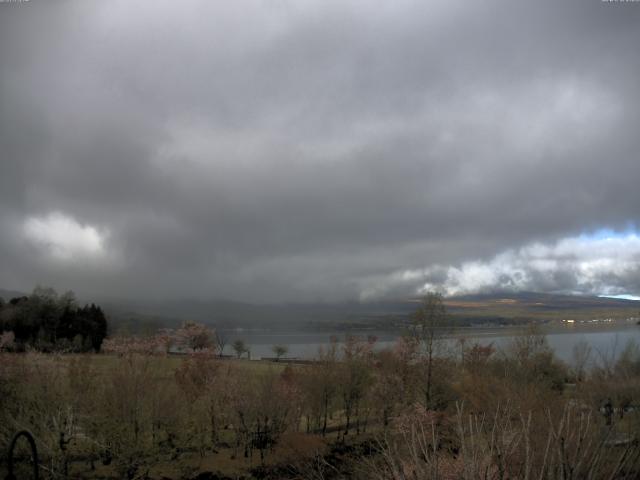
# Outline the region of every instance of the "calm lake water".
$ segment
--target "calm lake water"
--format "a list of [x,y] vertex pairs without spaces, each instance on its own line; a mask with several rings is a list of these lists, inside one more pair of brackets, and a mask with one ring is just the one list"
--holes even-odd
[[[574,346],[580,342],[585,341],[592,347],[592,357],[596,360],[603,357],[609,359],[617,357],[631,339],[640,345],[640,325],[623,325],[584,327],[580,326],[547,328],[544,330],[549,344],[559,358],[571,364]],[[275,345],[285,345],[288,349],[287,357],[295,357],[303,359],[312,359],[317,356],[318,349],[329,344],[332,333],[269,332],[263,331],[231,331],[223,333],[227,339],[226,354],[233,354],[231,345],[234,340],[241,339],[250,347],[252,359],[274,356],[271,348]],[[500,328],[467,329],[457,332],[448,342],[451,348],[459,348],[458,338],[464,336],[467,346],[477,343],[484,345],[493,344],[499,351],[509,347],[515,336],[521,334],[522,330],[512,327]],[[369,335],[377,336],[376,349],[391,348],[401,333],[373,331],[355,331],[348,333],[365,338]],[[345,339],[345,333],[335,333],[340,342]]]

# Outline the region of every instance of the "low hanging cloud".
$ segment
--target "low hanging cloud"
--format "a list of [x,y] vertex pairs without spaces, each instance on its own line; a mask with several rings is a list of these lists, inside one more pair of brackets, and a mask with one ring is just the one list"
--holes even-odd
[[584,295],[637,295],[640,291],[640,237],[635,233],[617,234],[613,232],[600,232],[594,235],[584,235],[565,238],[553,243],[532,243],[517,249],[509,249],[488,260],[466,261],[457,266],[435,265],[420,269],[398,271],[384,278],[377,278],[364,283],[361,298],[366,299],[402,294],[422,294],[428,291],[437,291],[450,296],[481,293],[512,291],[537,291]]
[[105,245],[106,231],[98,229],[94,226],[80,223],[72,217],[59,212],[54,212],[45,216],[39,217],[30,217],[25,220],[23,226],[23,231],[25,239],[38,249],[40,253],[55,261],[66,262],[81,259],[99,259],[106,255]]

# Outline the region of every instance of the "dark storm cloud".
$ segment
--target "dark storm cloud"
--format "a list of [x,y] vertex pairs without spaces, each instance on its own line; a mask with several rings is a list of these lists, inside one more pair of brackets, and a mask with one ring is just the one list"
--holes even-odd
[[[269,300],[360,298],[413,293],[427,285],[454,291],[477,288],[521,288],[599,293],[603,290],[639,292],[634,256],[610,263],[593,278],[579,268],[585,257],[555,263],[556,269],[530,267],[529,246],[542,241],[552,265],[558,241],[604,227],[623,229],[639,221],[638,157],[640,5],[594,2],[399,2],[374,6],[366,2],[32,2],[0,4],[0,136],[2,159],[0,222],[0,286],[23,289],[40,282],[100,295],[197,296]],[[486,282],[474,281],[470,263],[493,269]]]

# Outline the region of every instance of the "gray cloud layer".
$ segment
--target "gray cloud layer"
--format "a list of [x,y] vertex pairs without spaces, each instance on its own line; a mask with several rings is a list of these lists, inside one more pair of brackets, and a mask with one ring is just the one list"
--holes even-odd
[[[640,71],[640,4],[579,1],[386,2],[308,1],[199,2],[99,1],[0,3],[0,223],[0,286],[25,289],[38,282],[94,295],[222,297],[262,301],[364,298],[371,292],[413,293],[423,285],[424,278],[396,290],[397,273],[457,268],[471,261],[490,263],[496,255],[539,241],[552,246],[560,239],[604,227],[620,229],[639,221]],[[618,276],[612,267],[616,289],[639,293],[634,275]],[[548,283],[531,281],[526,288],[550,289]],[[580,276],[580,270],[563,263],[568,275]]]

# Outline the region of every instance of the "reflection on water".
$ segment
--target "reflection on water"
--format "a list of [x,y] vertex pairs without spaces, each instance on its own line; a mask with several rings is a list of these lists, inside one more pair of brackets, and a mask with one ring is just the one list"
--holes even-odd
[[[609,359],[617,357],[629,341],[633,340],[640,345],[640,326],[630,325],[598,330],[582,330],[578,328],[564,331],[554,331],[546,334],[548,342],[560,359],[570,363],[574,346],[584,340],[591,346],[593,355],[596,360],[602,357]],[[285,345],[288,349],[287,357],[293,357],[310,360],[316,356],[320,347],[329,344],[332,333],[273,332],[275,333],[250,331],[238,332],[223,332],[227,340],[226,354],[232,354],[231,343],[237,339],[243,339],[251,348],[251,358],[273,357],[272,346],[277,345]],[[498,350],[507,348],[516,334],[512,329],[505,333],[503,329],[496,328],[479,331],[463,331],[467,346],[477,342],[483,345],[492,343]],[[374,335],[378,338],[376,349],[391,348],[401,333],[369,331],[353,331],[350,334],[365,337]],[[341,341],[344,339],[344,333],[334,335]],[[452,346],[456,344],[457,338],[448,339]]]

